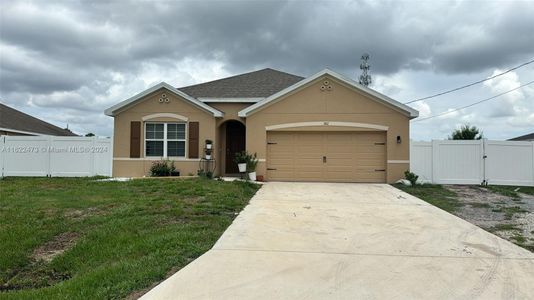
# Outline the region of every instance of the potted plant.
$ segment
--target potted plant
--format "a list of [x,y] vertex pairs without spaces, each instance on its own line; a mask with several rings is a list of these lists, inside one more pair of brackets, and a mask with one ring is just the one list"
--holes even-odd
[[255,152],[254,155],[247,155],[247,160],[246,167],[248,175],[250,180],[255,181],[256,181],[256,167],[258,163],[257,155]]
[[247,157],[248,155],[246,151],[242,151],[235,154],[234,161],[237,165],[238,163],[239,172],[241,173],[246,172],[247,164]]
[[206,149],[210,149],[210,150],[212,149],[213,141],[209,139],[206,139],[205,141],[206,145]]
[[205,151],[205,157],[208,161],[209,160],[211,159],[212,150],[209,148],[208,147]]

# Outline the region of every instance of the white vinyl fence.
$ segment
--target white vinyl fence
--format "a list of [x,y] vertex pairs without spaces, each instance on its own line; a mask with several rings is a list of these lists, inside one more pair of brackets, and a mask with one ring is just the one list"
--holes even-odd
[[0,177],[9,176],[42,176],[65,177],[77,177],[101,175],[106,176],[111,176],[112,160],[112,140],[93,137],[69,137],[47,136],[0,136]]
[[410,170],[419,176],[421,181],[425,182],[443,184],[479,184],[512,185],[534,186],[534,142],[498,141],[483,140],[470,141],[442,140],[435,140],[431,142],[420,142],[410,141]]

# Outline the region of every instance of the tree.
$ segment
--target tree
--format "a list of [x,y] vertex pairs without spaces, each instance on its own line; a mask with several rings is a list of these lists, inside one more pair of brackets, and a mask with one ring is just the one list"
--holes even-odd
[[88,133],[84,136],[89,137],[93,137],[96,135],[92,133]]
[[470,126],[469,124],[465,124],[460,127],[460,129],[456,129],[454,130],[449,138],[449,140],[479,140],[483,138],[483,134],[481,130],[480,130],[475,126]]

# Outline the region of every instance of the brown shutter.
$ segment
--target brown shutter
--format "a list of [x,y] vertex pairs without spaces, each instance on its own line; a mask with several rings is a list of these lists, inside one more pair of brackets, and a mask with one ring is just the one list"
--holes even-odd
[[191,158],[199,158],[199,122],[189,122],[188,125],[189,130],[188,135],[188,157]]
[[132,121],[131,123],[130,140],[130,158],[140,158],[140,151],[141,145],[140,141],[141,133],[141,122],[139,121]]

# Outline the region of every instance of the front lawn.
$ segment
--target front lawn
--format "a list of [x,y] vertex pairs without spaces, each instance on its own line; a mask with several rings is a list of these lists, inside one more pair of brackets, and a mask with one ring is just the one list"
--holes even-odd
[[211,248],[214,243],[248,202],[259,186],[244,182],[224,182],[202,179],[147,179],[124,182],[107,182],[97,181],[93,178],[6,178],[0,180],[0,298],[63,299],[82,299],[125,298],[148,288],[184,266]]

